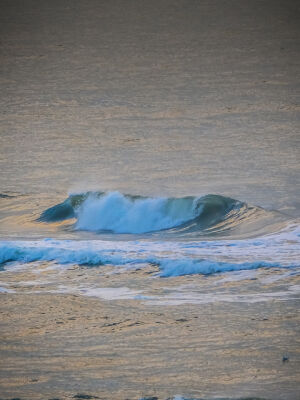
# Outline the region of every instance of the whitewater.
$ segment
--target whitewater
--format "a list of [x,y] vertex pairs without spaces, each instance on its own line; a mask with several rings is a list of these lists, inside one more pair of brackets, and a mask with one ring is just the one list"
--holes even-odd
[[[51,227],[56,231],[57,237],[39,238],[35,240],[12,240],[6,238],[0,242],[0,262],[2,270],[8,270],[19,264],[50,262],[60,265],[67,264],[75,264],[85,266],[97,266],[101,272],[101,266],[110,265],[127,269],[138,269],[150,265],[158,266],[157,276],[166,277],[199,274],[207,275],[232,271],[244,271],[262,268],[268,269],[279,268],[292,274],[299,273],[300,228],[298,219],[287,218],[284,214],[249,205],[240,201],[218,195],[192,196],[180,198],[152,197],[126,195],[117,191],[107,192],[89,192],[71,194],[62,202],[45,209],[36,217],[31,216],[30,226],[34,226],[36,231]],[[87,240],[82,235],[90,235]],[[71,240],[68,235],[76,235]],[[9,196],[4,199],[9,202]]]

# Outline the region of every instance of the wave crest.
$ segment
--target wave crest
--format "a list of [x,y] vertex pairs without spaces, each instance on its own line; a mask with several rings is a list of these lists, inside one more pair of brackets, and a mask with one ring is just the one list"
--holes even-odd
[[236,220],[254,208],[240,201],[218,195],[209,195],[198,197],[191,196],[180,198],[147,197],[126,195],[116,191],[114,192],[89,192],[71,195],[62,203],[56,205],[44,211],[39,218],[40,222],[50,222],[60,221],[72,218],[77,218],[76,229],[100,232],[125,233],[138,234],[161,231],[192,232],[210,229],[216,225],[233,218]]

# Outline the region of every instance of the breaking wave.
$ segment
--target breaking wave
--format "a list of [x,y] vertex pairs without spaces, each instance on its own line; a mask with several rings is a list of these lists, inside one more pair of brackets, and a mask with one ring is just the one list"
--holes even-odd
[[167,277],[194,274],[210,274],[228,271],[249,270],[264,267],[280,267],[285,268],[300,267],[299,258],[300,226],[298,222],[276,233],[257,238],[238,240],[228,240],[184,241],[180,242],[170,241],[135,240],[131,241],[83,240],[58,240],[49,238],[41,240],[21,241],[0,241],[0,268],[11,262],[19,264],[48,261],[60,264],[72,264],[93,266],[110,265],[141,269],[145,266],[151,264],[158,267],[160,276]]
[[39,261],[52,261],[61,264],[71,264],[95,266],[104,265],[126,266],[150,264],[154,264],[158,266],[160,270],[160,276],[164,277],[177,276],[196,274],[202,274],[207,275],[215,273],[231,271],[248,270],[266,267],[279,267],[290,268],[296,265],[283,265],[262,261],[238,263],[218,261],[198,258],[188,258],[174,259],[161,256],[152,256],[149,254],[130,254],[121,250],[117,251],[94,249],[85,247],[81,248],[67,248],[63,242],[56,242],[50,246],[46,246],[41,243],[32,245],[24,243],[25,242],[0,243],[0,264],[16,261],[22,263],[27,263]]
[[209,274],[221,272],[255,269],[263,267],[281,267],[285,268],[300,267],[299,258],[300,230],[299,220],[276,233],[257,238],[238,240],[212,240],[187,242],[135,240],[131,241],[83,240],[63,240],[49,239],[26,241],[0,241],[0,267],[10,262],[25,263],[49,261],[59,264],[71,264],[95,266],[107,265],[122,266],[130,268],[142,268],[146,265],[153,264],[159,267],[160,276],[175,276],[195,274]]
[[99,232],[122,233],[138,234],[163,231],[170,233],[200,233],[213,234],[220,231],[224,232],[231,229],[237,225],[257,218],[259,214],[268,213],[258,207],[250,206],[241,201],[218,195],[208,195],[200,197],[167,198],[157,197],[147,197],[127,195],[116,192],[88,192],[80,194],[72,194],[65,201],[46,210],[39,216],[38,221],[48,223],[76,218],[75,229]]

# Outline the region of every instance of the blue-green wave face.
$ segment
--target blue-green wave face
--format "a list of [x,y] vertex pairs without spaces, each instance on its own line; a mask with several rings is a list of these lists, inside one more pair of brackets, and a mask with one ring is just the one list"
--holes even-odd
[[167,198],[159,197],[147,197],[127,195],[117,192],[88,192],[84,193],[71,195],[63,202],[45,210],[39,217],[37,221],[50,223],[69,219],[76,218],[75,229],[100,232],[140,234],[159,232],[174,234],[212,234],[229,231],[237,225],[250,221],[267,212],[257,207],[250,206],[243,202],[219,195],[208,195],[200,197]]
[[[50,222],[48,223],[62,221],[76,217],[76,210],[84,201],[88,196],[94,194],[91,192],[85,192],[87,193],[80,194],[70,195],[65,201],[47,209],[43,212],[37,220],[40,222]],[[100,197],[100,192],[98,194]]]

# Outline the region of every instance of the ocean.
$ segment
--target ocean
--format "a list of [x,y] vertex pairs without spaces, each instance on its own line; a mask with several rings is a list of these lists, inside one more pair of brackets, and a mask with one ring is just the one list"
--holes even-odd
[[[299,30],[296,1],[263,2],[173,1],[165,0],[161,2],[131,1],[96,2],[3,2],[0,28],[1,34],[0,236],[0,296],[28,295],[33,303],[36,296],[55,296],[73,295],[126,308],[136,304],[146,310],[162,310],[167,314],[170,307],[204,307],[225,304],[228,310],[239,305],[270,307],[298,304],[300,291],[299,116]],[[187,394],[170,387],[169,396],[199,396],[194,381]],[[242,392],[210,390],[206,388],[205,395],[231,395]],[[11,391],[4,385],[4,394],[22,395],[22,391]],[[39,398],[38,392],[28,391],[33,398]],[[140,394],[138,384],[132,390]],[[285,398],[279,390],[278,399]]]
[[[219,195],[192,196],[179,198],[133,196],[115,192],[90,192],[71,194],[64,201],[44,210],[40,213],[29,209],[42,198],[42,203],[46,202],[47,195],[12,195],[4,194],[1,199],[4,215],[2,229],[12,226],[13,231],[2,233],[0,260],[2,267],[2,278],[6,277],[4,272],[32,266],[36,269],[43,265],[45,261],[50,262],[56,270],[59,265],[72,264],[94,267],[98,267],[100,276],[102,266],[115,266],[118,271],[130,271],[153,266],[154,276],[167,277],[200,274],[207,275],[225,273],[226,279],[249,280],[249,271],[252,271],[252,279],[257,279],[260,274],[259,268],[272,274],[273,270],[277,280],[286,285],[285,290],[280,292],[284,298],[289,295],[294,296],[300,291],[297,279],[300,271],[299,258],[299,241],[300,233],[299,220],[279,211],[269,210]],[[160,301],[160,296],[148,296],[148,290],[140,294],[153,302]],[[68,283],[74,292],[77,279],[76,274]],[[92,281],[83,289],[89,293],[89,289],[94,290]],[[136,289],[140,293],[139,287],[134,287],[132,298],[135,298]],[[10,290],[4,279],[5,288],[1,291]],[[265,294],[264,290],[261,294],[263,299]]]

